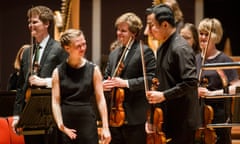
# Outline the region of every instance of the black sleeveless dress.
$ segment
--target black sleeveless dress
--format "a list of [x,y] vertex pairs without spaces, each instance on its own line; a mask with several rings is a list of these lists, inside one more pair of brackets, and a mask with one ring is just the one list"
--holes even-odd
[[95,65],[91,62],[87,61],[83,67],[76,69],[71,67],[65,62],[58,66],[60,84],[61,106],[62,113],[64,125],[70,128],[77,130],[77,139],[72,141],[66,135],[62,133],[63,143],[66,144],[74,143],[75,144],[98,144],[98,139],[96,119],[96,114],[93,107],[92,99],[94,96],[93,77],[94,69]]

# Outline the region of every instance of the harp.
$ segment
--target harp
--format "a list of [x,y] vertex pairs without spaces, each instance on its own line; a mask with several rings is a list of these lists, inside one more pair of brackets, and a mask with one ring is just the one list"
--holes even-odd
[[80,21],[79,22],[80,15],[79,11],[80,5],[80,1],[78,0],[62,0],[61,6],[61,10],[58,10],[54,11],[54,19],[55,23],[54,28],[54,38],[57,40],[59,40],[61,33],[70,28],[74,28],[78,29]]

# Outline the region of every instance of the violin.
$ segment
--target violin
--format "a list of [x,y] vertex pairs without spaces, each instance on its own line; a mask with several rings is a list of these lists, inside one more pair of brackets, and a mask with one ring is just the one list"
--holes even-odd
[[[29,71],[30,69],[30,75],[29,73],[30,77],[32,75],[38,75],[40,70],[40,66],[39,62],[35,61],[34,62],[30,62],[30,64],[29,69],[30,67]],[[31,89],[34,87],[29,85],[26,91],[25,96],[25,100],[26,102],[30,99],[31,95]],[[30,61],[32,61],[33,54],[30,54]],[[38,48],[35,47],[35,51],[37,51],[36,49]],[[32,49],[33,45],[32,43],[31,49]],[[33,52],[34,51],[30,50],[31,51]],[[35,53],[36,56],[36,52]]]
[[[125,98],[125,93],[123,88],[114,88],[111,92],[110,108],[109,121],[109,125],[113,127],[119,127],[124,124],[125,120],[125,112],[123,106],[123,102]],[[128,48],[133,41],[132,40],[132,38],[130,38],[121,56],[117,66],[112,77],[116,77],[121,75],[122,71],[124,68],[123,60]]]
[[[35,43],[34,45],[35,41],[35,39],[32,35],[31,33],[31,37],[30,41],[31,45],[29,53],[29,68],[28,66],[29,75],[27,76],[36,75],[39,73],[40,67],[39,63],[32,60],[33,56],[34,50],[33,50],[35,46],[35,52],[36,51],[37,51],[36,49],[38,49],[38,46],[37,48]],[[31,96],[31,88],[33,87],[28,84],[28,88],[26,89],[25,96],[25,102],[28,102]],[[32,13],[30,13],[30,17],[32,17]],[[32,31],[31,29],[32,32],[33,30],[33,26],[31,26]],[[36,53],[35,54],[36,56]],[[38,54],[39,56],[39,53]]]
[[[162,130],[163,116],[163,112],[161,108],[157,108],[153,105],[155,104],[151,104],[150,110],[148,111],[147,116],[147,120],[150,125],[150,128],[153,133],[149,133],[148,132],[146,141],[147,140],[146,144],[166,144],[167,142],[166,137],[163,131]],[[159,82],[157,78],[153,78],[152,81],[151,91],[152,90],[156,90],[159,84]]]
[[[202,127],[198,128],[195,134],[195,141],[198,142],[206,144],[215,144],[217,140],[217,136],[214,129],[210,127],[207,127],[208,124],[211,124],[214,116],[214,112],[213,108],[209,105],[204,104],[203,100],[202,103],[202,114],[203,120]],[[202,87],[207,87],[208,81],[208,79],[207,78],[203,78],[202,83]]]
[[[123,88],[114,88],[111,92],[111,105],[110,114],[109,118],[110,118],[109,124],[114,127],[118,127],[124,124],[125,118],[125,114],[123,106],[124,96],[125,98],[125,93]],[[119,72],[117,73],[121,73],[120,72],[123,68],[122,69],[123,65],[124,64],[121,64],[121,68],[119,68]]]
[[[162,131],[163,116],[163,112],[161,108],[158,108],[153,104],[150,105],[150,109],[147,113],[147,120],[149,124],[149,127],[153,133],[148,133],[146,138],[147,144],[166,144],[166,140],[167,142],[165,135]],[[143,45],[141,40],[140,43],[141,57],[143,72],[144,80],[145,92],[149,90],[148,86],[148,82],[146,74],[146,70],[144,56]],[[159,82],[157,78],[153,78],[152,81],[151,90],[157,90],[158,88]]]
[[[206,126],[209,124],[211,124],[212,120],[213,120],[214,114],[213,108],[209,105],[206,105],[203,98],[200,98],[200,104],[202,111],[203,122],[202,123],[202,127],[198,128],[195,134],[195,141],[197,141],[201,143],[208,144],[215,144],[217,140],[217,136],[215,131],[213,128],[209,127]],[[199,84],[199,85],[203,87],[207,87],[208,85],[208,79],[204,77],[203,79],[202,76],[202,67],[199,72],[199,78],[198,76]],[[212,20],[211,30],[208,37],[207,45],[203,52],[204,52],[203,56],[202,65],[204,65],[205,61],[205,59],[209,43],[209,41],[211,37],[212,29],[213,25],[213,21]]]
[[213,110],[211,106],[207,105],[205,105],[204,108],[204,121],[203,126],[196,131],[195,138],[196,142],[198,142],[206,144],[215,144],[217,140],[217,136],[214,129],[210,127],[207,127],[207,125],[211,123],[213,119]]

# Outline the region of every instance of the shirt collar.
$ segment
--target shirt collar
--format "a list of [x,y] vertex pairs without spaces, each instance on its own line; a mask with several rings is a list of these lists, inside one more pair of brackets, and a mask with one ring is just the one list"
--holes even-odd
[[40,44],[41,48],[45,49],[45,48],[50,37],[49,35],[43,39],[40,43],[39,46]]

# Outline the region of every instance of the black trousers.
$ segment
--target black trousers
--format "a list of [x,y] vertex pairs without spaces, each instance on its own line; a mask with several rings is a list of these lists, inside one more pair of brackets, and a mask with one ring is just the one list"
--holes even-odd
[[170,140],[169,141],[168,144],[194,144],[195,140],[195,135],[196,131],[191,129],[185,128],[186,129],[179,130],[178,133],[177,133],[173,135],[166,139]]
[[120,127],[110,127],[111,135],[112,137],[111,144],[146,144],[146,139],[145,124],[142,124],[138,125],[130,126],[128,125],[124,125]]

